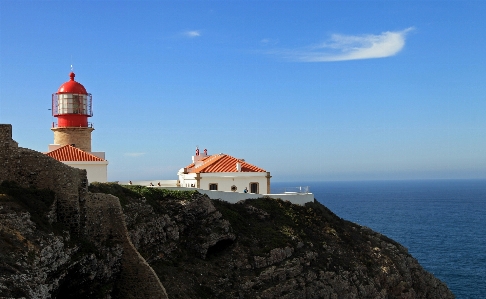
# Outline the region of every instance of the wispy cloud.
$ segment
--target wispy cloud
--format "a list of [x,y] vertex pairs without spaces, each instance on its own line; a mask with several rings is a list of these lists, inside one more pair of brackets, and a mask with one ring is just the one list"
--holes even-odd
[[260,40],[260,43],[264,45],[276,45],[278,42],[278,40],[274,39],[266,38],[262,38],[264,39]]
[[137,157],[145,155],[145,153],[141,152],[137,152],[133,153],[124,153],[124,156],[133,157]]
[[340,61],[364,59],[381,58],[393,56],[402,50],[405,44],[405,38],[407,33],[413,30],[413,26],[404,30],[393,32],[389,31],[376,35],[360,35],[356,36],[335,34],[331,36],[330,40],[318,45],[298,50],[286,50],[273,52],[282,55],[292,60],[307,62],[319,62]]
[[190,30],[192,31],[187,31],[183,32],[183,35],[187,37],[192,38],[201,36],[201,34],[200,30]]

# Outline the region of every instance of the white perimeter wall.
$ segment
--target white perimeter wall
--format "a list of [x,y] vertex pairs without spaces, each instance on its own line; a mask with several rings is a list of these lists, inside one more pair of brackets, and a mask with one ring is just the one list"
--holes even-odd
[[273,198],[279,198],[285,201],[289,201],[294,204],[304,205],[305,203],[314,201],[314,195],[311,193],[270,194],[256,194],[233,192],[218,191],[214,191],[199,189],[192,188],[174,187],[152,187],[155,188],[161,188],[165,189],[174,190],[189,191],[196,190],[201,193],[208,195],[212,199],[220,199],[226,201],[230,203],[235,203],[241,200],[244,200],[254,198],[268,197]]
[[87,170],[87,175],[88,183],[97,182],[107,182],[107,168],[108,162],[104,161],[94,162],[96,161],[88,162],[67,161],[63,161],[63,163],[72,167],[78,168]]
[[[158,186],[159,182],[162,187],[177,187],[177,180],[147,180],[143,181],[132,181],[132,185],[150,186],[150,182],[151,183],[155,186]],[[129,185],[130,183],[130,181],[117,181],[115,182],[121,185]]]

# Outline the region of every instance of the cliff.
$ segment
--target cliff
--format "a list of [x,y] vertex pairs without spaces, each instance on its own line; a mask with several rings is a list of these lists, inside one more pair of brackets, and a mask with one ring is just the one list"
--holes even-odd
[[0,124],[0,298],[455,298],[446,285],[424,270],[403,246],[369,229],[341,219],[317,202],[300,206],[279,200],[264,198],[232,204],[212,200],[196,192],[182,192],[136,186],[122,186],[115,184],[91,184],[88,189],[85,172],[65,165],[37,152],[19,147],[11,138],[11,126]]
[[316,202],[300,206],[279,200],[263,198],[232,204],[212,200],[196,192],[178,192],[138,186],[121,186],[114,184],[96,184],[89,187],[93,191],[110,193],[118,196],[121,200],[130,237],[134,245],[154,269],[165,287],[170,298],[455,298],[447,286],[422,268],[403,246],[384,236],[369,229],[339,218],[324,206]]
[[118,199],[112,195],[91,193],[87,189],[86,172],[66,165],[38,152],[20,147],[12,138],[12,129],[10,125],[0,125],[0,298],[111,298],[167,298],[167,294],[156,274],[131,243],[125,224],[121,207]]

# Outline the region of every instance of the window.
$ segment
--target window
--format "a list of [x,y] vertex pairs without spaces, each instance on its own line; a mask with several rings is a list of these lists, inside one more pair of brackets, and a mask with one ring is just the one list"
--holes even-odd
[[252,183],[250,183],[250,193],[259,193],[259,184],[254,182]]
[[209,186],[209,190],[218,190],[218,184],[216,183],[210,183]]
[[73,106],[72,113],[77,114],[81,113],[80,112],[80,95],[74,94],[73,97],[72,108]]
[[88,96],[80,94],[59,94],[57,97],[57,114],[77,114],[90,115],[87,105],[88,103]]

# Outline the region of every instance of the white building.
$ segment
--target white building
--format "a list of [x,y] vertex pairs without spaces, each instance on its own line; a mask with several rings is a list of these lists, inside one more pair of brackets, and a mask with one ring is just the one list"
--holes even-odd
[[248,163],[243,159],[239,159],[226,154],[207,155],[206,149],[203,154],[199,154],[199,150],[196,148],[196,155],[192,157],[193,163],[184,168],[181,168],[178,173],[179,180],[178,185],[182,187],[197,188],[206,190],[230,191],[243,193],[246,187],[247,193],[264,194],[270,194],[270,173],[263,169]]
[[[85,169],[87,172],[87,178],[89,183],[94,182],[107,182],[107,168],[108,162],[104,158],[104,152],[89,153],[77,148],[70,145],[64,145],[66,146],[61,146],[45,154],[69,166],[81,169]],[[50,150],[54,147],[50,144]]]

